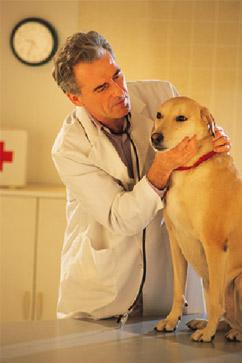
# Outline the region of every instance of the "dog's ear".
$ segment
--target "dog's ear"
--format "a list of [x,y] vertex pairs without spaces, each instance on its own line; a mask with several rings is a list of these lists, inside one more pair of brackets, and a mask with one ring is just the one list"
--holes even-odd
[[202,107],[200,112],[202,120],[206,122],[208,126],[209,131],[212,136],[215,136],[215,121],[212,115],[206,107]]

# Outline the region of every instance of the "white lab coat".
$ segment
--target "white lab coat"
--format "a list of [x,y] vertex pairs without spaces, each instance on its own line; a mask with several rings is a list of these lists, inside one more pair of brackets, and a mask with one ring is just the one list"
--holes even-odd
[[[126,168],[112,144],[104,133],[95,127],[84,107],[78,107],[67,117],[55,141],[52,151],[53,159],[60,176],[67,189],[67,224],[61,261],[61,276],[58,305],[58,317],[90,317],[97,319],[121,314],[126,312],[135,299],[142,279],[143,271],[142,244],[142,230],[146,226],[147,277],[143,292],[143,305],[144,315],[169,312],[172,298],[172,271],[168,240],[164,225],[161,226],[163,202],[144,177],[153,157],[153,152],[149,142],[152,123],[160,103],[177,94],[176,90],[169,82],[153,81],[137,81],[128,84],[131,101],[131,136],[136,146],[142,176],[141,181],[130,179]],[[137,170],[136,161],[132,150],[133,168]]]

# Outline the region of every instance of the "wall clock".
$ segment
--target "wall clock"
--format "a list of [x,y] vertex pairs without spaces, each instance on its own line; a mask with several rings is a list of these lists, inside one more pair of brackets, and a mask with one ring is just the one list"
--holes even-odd
[[10,38],[10,45],[13,52],[17,59],[23,63],[30,66],[37,66],[42,65],[50,61],[54,55],[57,49],[58,44],[58,40],[57,33],[54,27],[47,21],[43,19],[35,17],[30,17],[22,20],[16,24],[12,31]]

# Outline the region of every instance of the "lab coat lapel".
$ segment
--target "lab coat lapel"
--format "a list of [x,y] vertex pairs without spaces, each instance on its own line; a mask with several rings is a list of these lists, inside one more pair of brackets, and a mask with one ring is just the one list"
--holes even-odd
[[89,156],[89,160],[93,161],[93,164],[104,170],[111,175],[116,179],[120,180],[122,184],[127,187],[132,183],[132,179],[129,178],[128,171],[114,147],[106,135],[94,125],[85,109],[82,107],[77,107],[76,114],[77,118],[85,132],[88,139],[92,146]]

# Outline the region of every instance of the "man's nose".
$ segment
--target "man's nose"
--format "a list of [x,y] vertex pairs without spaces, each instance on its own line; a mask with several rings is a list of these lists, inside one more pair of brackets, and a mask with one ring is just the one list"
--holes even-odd
[[125,95],[125,91],[118,83],[114,81],[113,84],[113,94],[116,96],[120,97],[124,97]]

